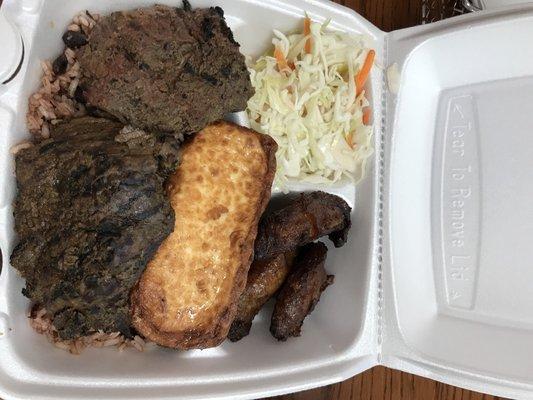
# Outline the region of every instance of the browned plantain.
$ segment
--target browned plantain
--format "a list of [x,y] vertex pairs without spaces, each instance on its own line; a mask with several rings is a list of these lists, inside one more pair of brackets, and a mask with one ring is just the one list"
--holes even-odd
[[343,199],[335,195],[319,191],[307,193],[302,193],[285,207],[263,216],[259,225],[257,238],[255,244],[255,259],[259,260],[268,259],[275,255],[309,243],[327,234],[336,247],[341,247],[346,241],[351,224],[350,217],[351,208]]
[[301,327],[306,316],[311,313],[320,298],[321,293],[333,282],[333,275],[327,275],[324,266],[327,254],[327,247],[322,243],[319,242],[306,245],[301,250],[290,273],[282,287],[278,295],[272,317],[270,330],[273,336],[280,341],[284,341],[291,337],[300,336]]
[[237,341],[248,335],[254,318],[266,302],[276,293],[283,283],[289,272],[296,254],[296,250],[283,254],[279,254],[268,260],[254,261],[251,266],[248,275],[246,287],[240,298],[236,316],[230,328],[228,338],[233,342]]

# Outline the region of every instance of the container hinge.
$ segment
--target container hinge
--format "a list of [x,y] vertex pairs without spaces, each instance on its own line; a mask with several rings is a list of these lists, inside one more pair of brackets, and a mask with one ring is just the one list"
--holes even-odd
[[378,188],[378,215],[377,260],[377,330],[378,362],[381,363],[384,326],[383,310],[384,306],[383,285],[383,257],[384,235],[384,212],[386,161],[386,151],[387,106],[387,99],[388,87],[386,70],[388,66],[388,43],[389,39],[387,34],[384,39],[382,52],[383,56],[383,69],[381,86],[381,111],[380,132],[376,132],[379,136],[377,152],[378,162],[378,180],[377,184]]

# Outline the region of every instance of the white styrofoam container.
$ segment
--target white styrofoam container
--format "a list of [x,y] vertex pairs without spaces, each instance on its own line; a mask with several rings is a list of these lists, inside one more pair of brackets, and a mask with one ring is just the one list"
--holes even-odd
[[528,3],[533,4],[532,0],[480,0],[482,9],[489,10],[502,7],[507,7],[513,5],[520,4],[524,4]]
[[[332,28],[367,34],[374,40],[379,67],[397,63],[402,73],[398,95],[389,94],[382,69],[374,68],[370,86],[374,113],[376,155],[368,178],[355,188],[349,184],[327,189],[344,197],[354,207],[352,228],[347,245],[330,253],[326,268],[337,277],[334,285],[326,291],[314,312],[305,321],[302,337],[278,344],[268,333],[269,313],[262,312],[247,338],[209,350],[180,352],[155,347],[144,353],[91,348],[78,357],[57,349],[30,329],[26,316],[28,301],[19,293],[24,283],[9,265],[9,256],[15,243],[11,204],[16,190],[10,146],[28,137],[25,121],[28,95],[37,87],[40,75],[39,60],[53,58],[62,49],[61,35],[74,13],[84,9],[104,13],[153,3],[141,0],[83,0],[67,2],[56,0],[4,0],[3,11],[22,33],[27,55],[20,73],[7,87],[0,88],[0,244],[3,256],[0,291],[0,398],[9,399],[127,399],[164,398],[249,399],[302,390],[339,381],[379,364],[471,389],[519,399],[533,398],[533,258],[530,243],[533,238],[532,174],[533,126],[533,6],[478,13],[385,34],[353,11],[324,0],[196,0],[194,7],[221,5],[244,53],[257,56],[269,46],[272,28],[288,31],[300,26],[304,10],[315,20],[333,19]],[[180,1],[163,0],[165,4],[180,5]],[[310,188],[296,185],[295,190]]]

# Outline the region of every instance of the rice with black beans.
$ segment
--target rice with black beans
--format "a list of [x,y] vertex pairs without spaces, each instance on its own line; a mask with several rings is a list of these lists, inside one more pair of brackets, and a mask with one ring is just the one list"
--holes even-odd
[[[50,60],[40,61],[43,74],[40,87],[34,94],[30,96],[27,117],[27,125],[30,132],[38,139],[47,139],[50,135],[50,125],[54,125],[66,118],[82,116],[86,114],[85,106],[75,99],[75,94],[79,83],[80,69],[74,50],[65,47],[63,54],[67,62],[66,69],[63,65],[57,66],[55,70],[63,73],[55,74],[53,64]],[[83,11],[76,15],[66,30],[76,32],[82,32],[87,36],[95,25],[99,18],[99,14],[92,14],[87,11]]]

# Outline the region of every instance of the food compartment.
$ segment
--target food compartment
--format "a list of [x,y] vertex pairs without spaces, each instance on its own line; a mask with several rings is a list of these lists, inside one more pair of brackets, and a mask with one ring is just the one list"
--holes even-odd
[[489,19],[465,29],[460,26],[425,40],[408,54],[403,69],[394,126],[390,173],[390,210],[391,270],[387,314],[398,321],[397,331],[389,328],[385,352],[425,364],[490,378],[504,379],[507,386],[532,385],[533,321],[530,310],[533,305],[533,295],[529,283],[533,277],[530,266],[533,260],[528,243],[533,234],[531,199],[533,192],[530,176],[532,139],[530,133],[533,122],[529,109],[533,103],[533,54],[526,40],[532,33],[531,16],[515,17],[493,21]]
[[[377,242],[376,220],[378,172],[374,165],[376,158],[371,159],[366,178],[356,187],[350,182],[329,186],[290,183],[288,188],[291,193],[314,190],[324,190],[341,196],[352,208],[352,225],[347,245],[335,250],[328,239],[323,239],[330,249],[326,263],[326,270],[335,276],[335,283],[325,291],[314,312],[305,319],[301,337],[290,339],[286,343],[277,342],[269,333],[271,305],[266,307],[255,319],[250,335],[235,343],[226,342],[217,348],[184,352],[168,350],[151,345],[142,353],[130,349],[119,353],[115,348],[87,349],[77,357],[54,347],[30,328],[27,317],[29,302],[22,295],[23,281],[9,265],[9,257],[16,242],[11,214],[16,184],[13,172],[13,160],[8,148],[28,138],[25,120],[28,96],[37,88],[41,73],[39,61],[54,58],[62,49],[61,36],[72,17],[82,9],[103,13],[152,4],[144,1],[90,2],[65,3],[55,0],[42,2],[27,0],[24,4],[15,14],[13,20],[24,27],[23,34],[28,49],[23,79],[19,77],[9,89],[10,95],[0,99],[13,116],[7,127],[9,134],[1,149],[6,168],[1,171],[3,207],[0,225],[0,244],[4,258],[0,282],[3,299],[0,309],[7,317],[9,329],[0,339],[0,387],[7,393],[23,393],[27,397],[37,396],[68,397],[90,395],[94,396],[115,395],[136,398],[173,393],[179,388],[181,397],[207,396],[256,397],[269,391],[273,393],[299,389],[342,379],[371,366],[376,356],[375,326],[375,246]],[[357,33],[365,33],[374,38],[379,61],[381,57],[380,32],[354,13],[334,5],[318,2],[295,1],[288,5],[275,2],[221,1],[194,1],[192,7],[221,6],[244,55],[257,56],[269,48],[273,29],[285,32],[301,28],[304,12],[320,22],[332,18],[331,28]],[[381,72],[373,72],[369,86],[375,116],[380,113]],[[246,125],[246,114],[240,113],[227,118]],[[380,120],[376,117],[375,140],[379,141]],[[181,6],[181,2],[163,1],[166,5]]]

